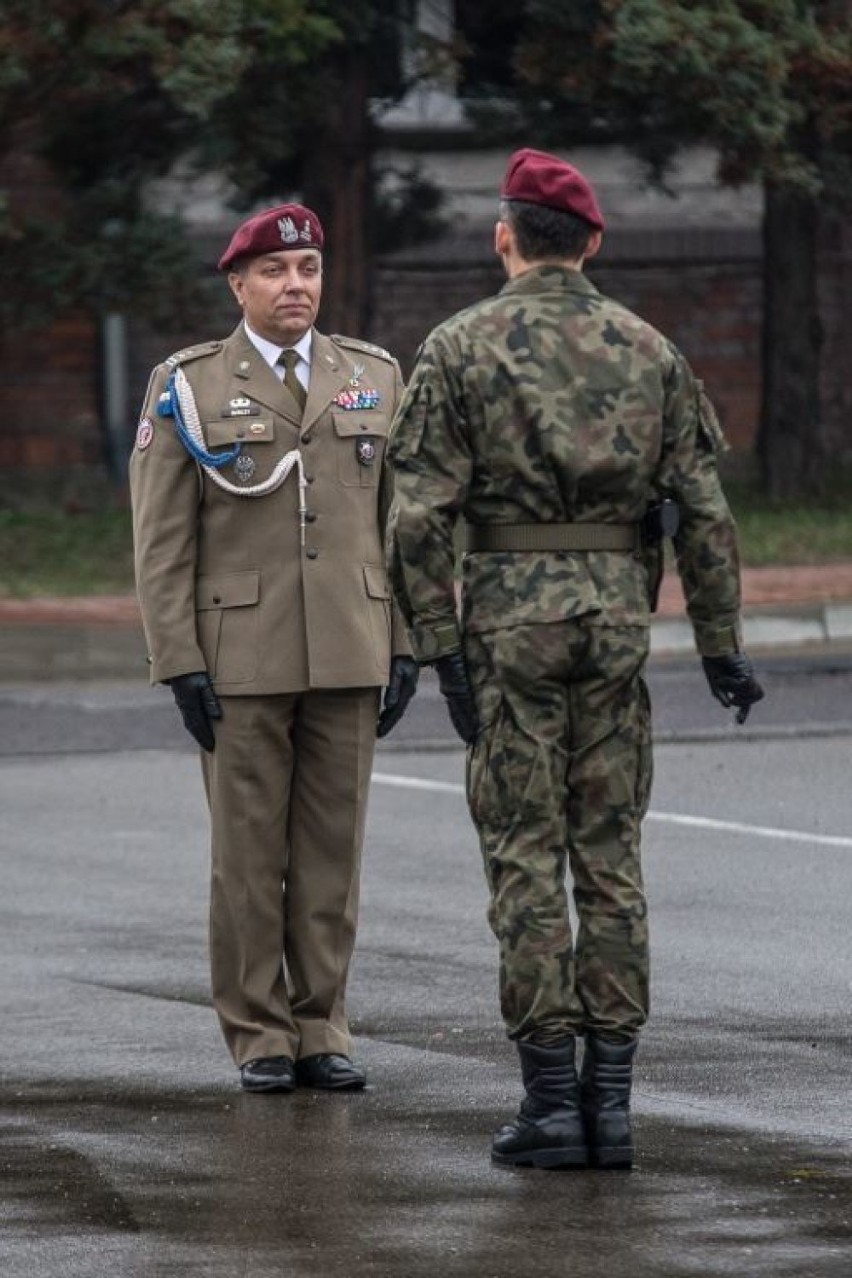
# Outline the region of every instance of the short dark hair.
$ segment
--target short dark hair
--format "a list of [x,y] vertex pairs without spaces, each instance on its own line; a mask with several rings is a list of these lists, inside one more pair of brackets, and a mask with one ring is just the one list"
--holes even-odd
[[508,223],[515,235],[518,251],[527,262],[555,259],[576,260],[583,257],[594,229],[588,222],[572,213],[522,201],[500,200],[499,218]]

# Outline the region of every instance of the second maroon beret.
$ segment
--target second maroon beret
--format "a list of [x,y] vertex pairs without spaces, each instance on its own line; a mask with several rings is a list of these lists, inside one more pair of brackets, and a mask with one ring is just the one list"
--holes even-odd
[[553,155],[530,148],[523,148],[510,156],[501,192],[502,198],[536,204],[571,213],[583,219],[596,230],[604,230],[604,221],[591,184],[575,167]]

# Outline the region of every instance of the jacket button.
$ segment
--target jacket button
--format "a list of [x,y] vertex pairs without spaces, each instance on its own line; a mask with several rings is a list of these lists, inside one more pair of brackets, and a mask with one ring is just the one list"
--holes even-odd
[[312,511],[305,511],[305,521],[308,523],[312,523],[316,521],[317,517],[316,513]]
[[218,605],[221,603],[221,596],[216,595],[212,597],[213,604]]
[[319,557],[319,551],[315,548],[309,548],[306,552],[306,557],[313,560]]

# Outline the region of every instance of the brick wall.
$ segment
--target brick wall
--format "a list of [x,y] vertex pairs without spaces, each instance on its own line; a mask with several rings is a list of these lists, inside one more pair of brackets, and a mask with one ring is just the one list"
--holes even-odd
[[[714,265],[693,262],[635,263],[615,260],[589,269],[589,276],[600,290],[631,308],[677,343],[707,386],[731,446],[744,451],[752,448],[760,408],[760,312],[762,297],[759,263],[750,260]],[[395,352],[408,370],[420,343],[433,325],[499,288],[503,279],[498,265],[463,266],[450,264],[436,269],[384,266],[380,270],[372,325],[374,340]]]
[[67,318],[50,329],[4,337],[0,350],[0,472],[25,468],[52,468],[99,465],[103,452],[99,408],[97,330],[93,321],[87,317]]
[[[759,244],[741,238],[707,244],[652,234],[614,239],[588,272],[599,288],[655,324],[679,346],[705,381],[733,449],[745,455],[754,445],[760,405],[760,349],[762,286]],[[94,320],[79,317],[63,321],[48,331],[6,339],[0,352],[0,505],[16,488],[22,473],[90,471],[106,476],[105,443],[99,412],[99,334]],[[426,333],[446,316],[500,289],[502,272],[479,236],[475,245],[438,252],[424,249],[403,259],[386,259],[378,265],[370,338],[395,352],[407,372]],[[821,289],[826,337],[823,385],[827,436],[836,455],[848,460],[852,447],[849,429],[852,395],[847,356],[852,290],[852,236],[847,228],[836,227],[824,245]],[[128,445],[129,452],[150,367],[167,353],[193,341],[228,333],[239,316],[225,288],[200,331],[153,332],[135,317],[130,323]]]
[[[15,504],[31,476],[58,475],[101,470],[104,447],[100,428],[98,330],[91,315],[70,315],[44,329],[0,335],[0,508]],[[58,193],[26,127],[19,131],[19,145],[4,155],[0,165],[0,186],[13,213],[30,215],[57,204]]]

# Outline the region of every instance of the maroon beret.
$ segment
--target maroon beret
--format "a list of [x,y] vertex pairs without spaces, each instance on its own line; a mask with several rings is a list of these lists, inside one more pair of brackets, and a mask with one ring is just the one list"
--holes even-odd
[[236,229],[227,248],[218,263],[219,270],[227,270],[238,259],[284,250],[314,248],[321,250],[324,242],[323,230],[319,219],[312,210],[302,205],[290,203],[269,209],[255,215],[244,222]]
[[553,155],[529,148],[525,148],[515,152],[509,160],[501,192],[502,198],[536,204],[572,213],[586,221],[596,230],[604,230],[604,222],[592,186],[575,167]]

